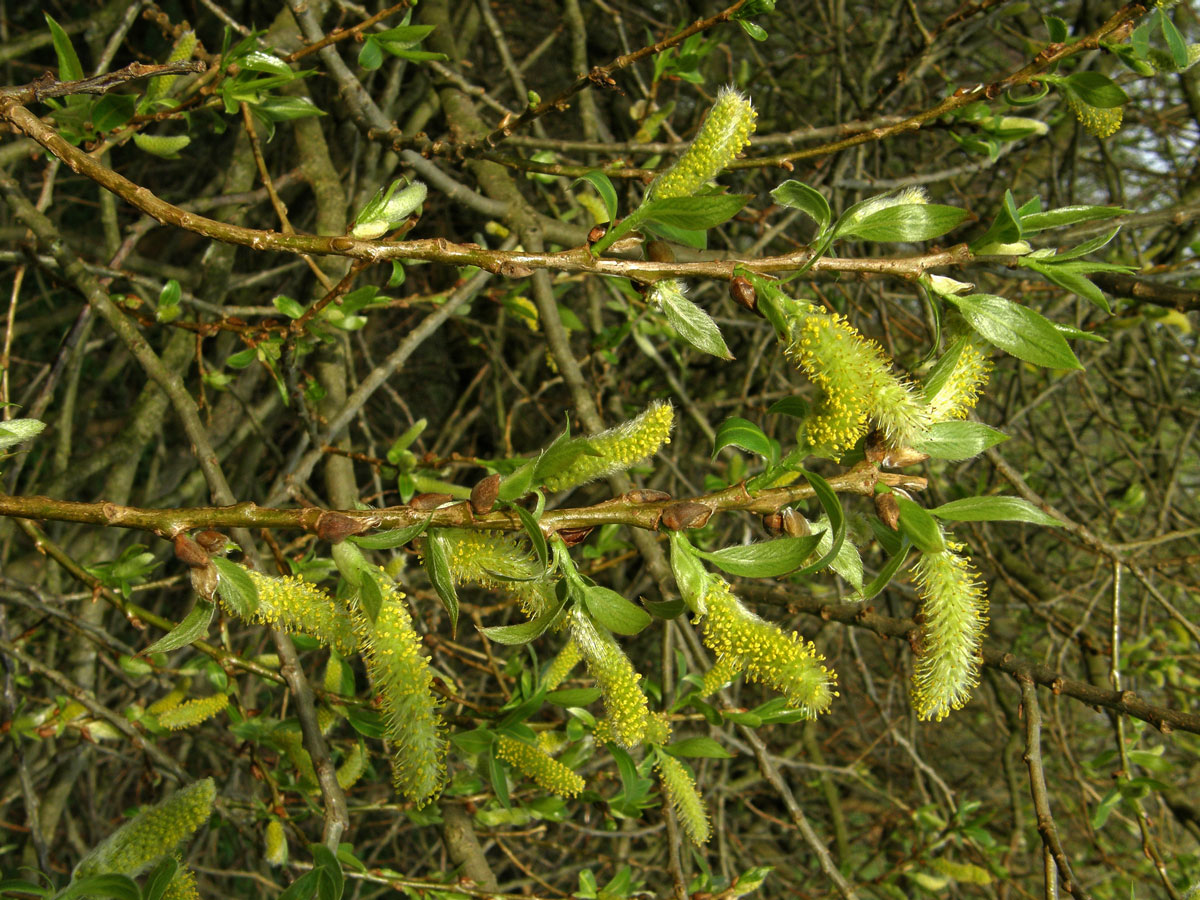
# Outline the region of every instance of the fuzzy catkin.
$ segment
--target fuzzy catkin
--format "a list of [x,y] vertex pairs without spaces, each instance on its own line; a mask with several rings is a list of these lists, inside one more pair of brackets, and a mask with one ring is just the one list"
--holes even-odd
[[986,623],[987,604],[986,592],[962,551],[965,546],[953,542],[945,535],[945,550],[923,554],[913,568],[921,603],[920,650],[915,661],[911,689],[912,701],[919,719],[940,721],[965,704],[979,681],[982,636]]
[[568,798],[576,796],[584,789],[584,781],[579,775],[538,747],[505,735],[499,735],[496,746],[496,756],[530,778],[544,790],[557,796]]
[[647,699],[640,686],[641,676],[607,630],[598,628],[585,611],[575,608],[569,620],[574,642],[578,645],[590,673],[601,690],[608,719],[608,725],[613,741],[623,747],[630,748],[641,743],[645,735],[649,713]]
[[181,863],[177,869],[162,895],[161,900],[200,900],[200,896],[197,888],[195,874],[190,868]]
[[694,779],[683,764],[665,752],[657,752],[655,767],[665,794],[675,811],[679,821],[691,842],[699,847],[707,842],[712,834],[705,804],[696,787]]
[[79,878],[102,874],[122,874],[133,877],[148,869],[196,831],[211,816],[216,790],[213,778],[205,778],[177,791],[159,803],[144,810],[90,851],[76,866],[74,877]]
[[[448,528],[438,532],[446,547],[451,576],[456,584],[477,584],[490,590],[506,593],[515,598],[527,616],[534,619],[556,606],[553,583],[549,578],[540,577],[539,564],[515,538],[501,533]],[[507,580],[505,579],[532,579],[536,580]]]
[[291,632],[305,634],[336,650],[344,656],[353,654],[357,648],[357,641],[349,613],[342,604],[324,590],[296,575],[272,578],[252,570],[247,571],[257,590],[259,602],[251,621]]
[[581,651],[575,641],[571,638],[551,663],[547,669],[543,679],[543,685],[548,691],[557,689],[582,659]]
[[965,418],[968,412],[975,407],[983,388],[987,382],[992,366],[980,342],[975,339],[967,339],[963,345],[953,368],[939,389],[931,396],[927,396],[927,411],[930,422],[935,423]]
[[653,455],[665,444],[669,443],[674,415],[673,407],[668,402],[656,401],[635,418],[613,428],[586,438],[598,455],[582,454],[562,470],[546,479],[545,486],[550,491],[560,491],[627,470],[636,463]]
[[692,143],[675,164],[653,182],[647,193],[649,201],[693,196],[705,185],[724,170],[748,144],[755,125],[757,114],[751,102],[736,89],[727,86],[720,89],[716,100]]
[[778,626],[767,622],[745,608],[733,594],[728,584],[714,577],[704,596],[703,641],[717,657],[716,665],[727,671],[734,666],[742,668],[750,679],[769,685],[784,695],[790,706],[803,712],[806,718],[813,718],[827,710],[835,696],[836,675],[822,663],[824,659],[812,644],[793,632],[785,634]]
[[218,714],[228,706],[228,695],[220,693],[186,702],[168,709],[158,714],[158,723],[163,727],[173,731],[194,726]]
[[359,640],[369,675],[378,694],[386,726],[385,737],[393,744],[393,781],[397,790],[419,806],[423,806],[439,793],[445,777],[444,761],[446,746],[437,700],[432,690],[433,675],[401,593],[381,568],[372,573],[380,587],[383,601],[373,626],[363,614],[356,618]]

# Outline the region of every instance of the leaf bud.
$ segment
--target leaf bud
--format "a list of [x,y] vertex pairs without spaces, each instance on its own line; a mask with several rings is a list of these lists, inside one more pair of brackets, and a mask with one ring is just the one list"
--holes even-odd
[[447,493],[433,492],[428,492],[415,495],[409,502],[409,506],[416,510],[432,510],[437,508],[444,504],[454,500],[453,496]]
[[899,516],[898,500],[893,493],[881,493],[874,496],[876,511],[882,521],[893,531],[898,530]]
[[211,554],[223,552],[229,543],[229,539],[222,533],[212,530],[207,530],[201,532],[195,536],[196,542],[207,551]]
[[736,276],[731,280],[729,289],[731,298],[739,305],[752,312],[758,312],[757,294],[753,285],[745,276]]
[[349,536],[361,533],[367,529],[368,525],[363,520],[351,517],[337,512],[323,511],[318,518],[316,526],[316,534],[319,539],[335,544],[345,540]]
[[208,552],[194,540],[186,535],[181,533],[174,538],[174,548],[176,557],[186,565],[192,568],[202,568],[211,565],[211,558]]
[[679,531],[702,527],[706,524],[712,513],[712,508],[704,504],[693,501],[682,501],[672,504],[664,509],[660,521],[663,526],[672,531]]
[[646,249],[647,256],[651,261],[663,263],[671,263],[676,261],[676,257],[674,252],[670,245],[661,240],[652,240],[647,244]]
[[475,484],[471,491],[470,498],[470,504],[473,512],[477,515],[485,515],[493,510],[497,499],[501,478],[498,473],[492,473]]
[[427,188],[422,182],[414,182],[399,190],[402,181],[396,180],[386,189],[381,189],[366,205],[359,214],[350,232],[352,237],[364,240],[373,240],[382,236],[402,224],[404,220],[421,206],[427,195]]
[[190,568],[189,573],[192,586],[198,596],[210,602],[215,597],[219,581],[219,575],[217,569],[210,562],[209,566]]
[[587,243],[590,246],[600,241],[607,234],[607,226],[603,224],[598,224],[591,228],[587,236]]

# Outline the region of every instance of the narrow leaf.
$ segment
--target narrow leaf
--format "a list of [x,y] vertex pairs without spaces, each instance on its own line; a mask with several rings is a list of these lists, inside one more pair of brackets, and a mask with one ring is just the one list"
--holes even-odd
[[187,645],[205,636],[215,612],[216,605],[211,601],[198,598],[192,609],[178,625],[168,633],[143,651],[141,655],[150,655],[156,653],[166,653]]
[[931,426],[925,439],[919,443],[914,448],[936,459],[959,461],[972,458],[990,447],[1008,439],[1007,435],[982,423],[966,421],[950,421],[935,424]]
[[646,219],[673,227],[692,230],[712,228],[729,220],[749,201],[750,195],[715,194],[702,196],[671,198],[648,202],[638,210]]
[[679,290],[665,290],[657,293],[666,317],[679,336],[696,348],[706,353],[728,361],[734,358],[730,352],[722,336],[719,328],[708,313],[690,300]]
[[929,512],[914,502],[904,497],[897,497],[900,513],[900,529],[919,550],[929,553],[937,553],[946,549],[940,528]]
[[64,82],[80,80],[84,78],[83,68],[67,33],[49,13],[43,13],[52,36],[52,41],[58,61],[58,80]]
[[718,428],[714,442],[713,459],[722,448],[729,446],[735,446],[768,459],[772,456],[770,441],[758,426],[740,417],[731,417]]
[[827,200],[819,191],[797,180],[789,179],[770,192],[771,196],[781,205],[801,210],[817,223],[819,231],[825,231],[832,219],[832,213]]
[[608,222],[615,221],[618,205],[617,193],[610,179],[602,172],[598,170],[592,170],[574,181],[572,186],[584,181],[592,186],[599,195],[608,214]]
[[973,328],[985,339],[1019,359],[1046,367],[1068,369],[1082,369],[1081,365],[1064,339],[1047,319],[1035,311],[995,295],[985,294],[973,294],[962,296],[946,296],[946,300],[954,304]]
[[452,634],[456,633],[457,622],[459,613],[459,604],[449,563],[449,557],[444,535],[436,529],[427,533],[425,541],[425,569],[440,599],[451,618]]
[[698,736],[675,741],[661,748],[673,756],[683,758],[713,758],[724,759],[733,758],[734,754],[730,752],[714,739],[709,737]]
[[1063,523],[1023,498],[1008,496],[987,496],[966,498],[949,502],[930,510],[931,514],[941,519],[949,521],[1010,521],[1025,522],[1056,527],[1061,527]]
[[613,632],[624,635],[635,635],[650,624],[651,618],[649,614],[613,590],[598,585],[587,585],[583,591],[583,598],[588,611],[596,621]]
[[230,609],[241,618],[248,619],[257,611],[259,601],[257,588],[244,567],[221,557],[212,557],[212,563],[217,570],[219,577],[217,590],[221,598]]
[[374,550],[392,549],[406,545],[423,533],[431,520],[427,518],[419,523],[398,529],[392,529],[368,535],[352,536],[348,539],[363,549]]
[[696,555],[712,563],[727,573],[738,576],[759,578],[783,576],[801,567],[820,541],[821,534],[798,537],[783,537],[760,543],[732,546],[714,552],[695,550]]

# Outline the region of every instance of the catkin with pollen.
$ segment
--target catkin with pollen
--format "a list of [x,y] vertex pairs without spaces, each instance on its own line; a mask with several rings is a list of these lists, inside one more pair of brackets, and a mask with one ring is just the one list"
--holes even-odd
[[676,163],[654,181],[646,194],[650,201],[693,196],[705,185],[724,170],[749,143],[751,133],[755,130],[756,112],[750,100],[734,88],[727,86],[719,90],[717,98],[692,143]]
[[674,413],[671,404],[657,400],[635,418],[606,431],[586,437],[596,455],[584,453],[563,469],[545,479],[545,487],[552,491],[564,490],[629,469],[634,464],[655,454],[664,444],[669,443]]

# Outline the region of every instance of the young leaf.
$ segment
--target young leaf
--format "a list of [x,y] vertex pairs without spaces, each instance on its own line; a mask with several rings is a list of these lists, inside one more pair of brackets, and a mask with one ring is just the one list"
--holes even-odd
[[857,237],[862,240],[876,242],[919,242],[939,237],[959,225],[968,215],[967,210],[956,207],[934,204],[897,204],[880,210],[840,230],[839,237]]
[[899,521],[901,530],[919,550],[929,553],[936,553],[946,549],[940,528],[929,512],[914,502],[903,497],[897,497],[901,517]]
[[1101,109],[1114,108],[1129,102],[1130,98],[1118,85],[1105,75],[1092,71],[1083,71],[1067,76],[1066,83],[1072,91],[1087,105]]
[[425,541],[425,569],[439,597],[451,618],[452,634],[456,632],[459,609],[459,604],[449,563],[449,553],[447,549],[444,535],[436,529],[427,533]]
[[713,458],[726,446],[735,446],[768,459],[771,457],[771,447],[769,439],[756,425],[740,417],[731,417],[718,428],[714,441]]
[[901,543],[884,567],[869,584],[862,588],[861,595],[862,600],[870,600],[882,592],[895,576],[905,561],[912,546],[907,537],[902,537]]
[[216,606],[212,601],[198,598],[192,609],[178,625],[167,634],[141,652],[144,656],[156,653],[166,653],[187,645],[205,636],[214,614]]
[[372,626],[376,621],[383,602],[383,597],[379,582],[369,574],[363,578],[359,587],[359,602]]
[[479,630],[491,641],[506,645],[514,645],[525,644],[539,637],[551,626],[558,616],[562,606],[558,606],[553,610],[527,622],[506,626],[483,627]]
[[[1102,291],[1075,267],[1082,264],[1075,263],[1055,264],[1033,260],[1021,259],[1022,265],[1041,274],[1053,283],[1083,298],[1110,315],[1112,310]],[[1085,270],[1088,264],[1083,263]]]
[[925,439],[913,448],[935,459],[958,461],[973,458],[988,448],[1008,439],[1007,435],[982,423],[967,421],[950,421],[932,424]]
[[734,754],[730,752],[715,740],[709,737],[692,737],[679,740],[666,745],[662,749],[673,756],[684,758],[713,758],[724,759],[733,758]]
[[1030,234],[1053,228],[1116,217],[1128,214],[1132,211],[1118,207],[1087,205],[1077,205],[1024,215],[1022,219],[1022,229],[1025,234]]
[[644,629],[651,621],[650,615],[618,593],[607,588],[596,585],[586,585],[582,593],[584,602],[589,612],[596,621],[613,632],[624,635],[635,635]]
[[716,551],[705,551],[695,550],[696,555],[714,564],[727,573],[738,576],[760,578],[783,576],[800,568],[820,541],[821,534],[798,537],[782,537],[764,542],[746,545],[736,545]]
[[933,516],[948,521],[1010,521],[1025,522],[1056,527],[1061,527],[1063,523],[1023,498],[1008,496],[987,496],[985,497],[970,497],[946,503],[929,511]]
[[430,519],[426,519],[421,522],[399,529],[392,529],[368,535],[352,536],[348,539],[363,549],[373,550],[392,549],[406,545],[419,536],[424,532],[429,523]]
[[538,501],[535,515],[522,507],[514,504],[512,508],[518,516],[539,560],[541,571],[545,571],[548,565],[549,555],[546,539],[538,523],[546,499],[541,493],[537,492]]
[[52,36],[52,41],[58,61],[58,80],[64,82],[82,80],[84,76],[83,68],[78,57],[66,32],[49,13],[43,12],[44,16]]
[[1019,359],[1046,367],[1066,369],[1083,369],[1064,339],[1049,321],[1032,309],[1014,303],[996,295],[984,294],[972,294],[961,296],[946,296],[946,300],[954,304],[973,328],[985,339]]
[[846,524],[843,509],[839,498],[825,479],[815,473],[805,470],[803,474],[813,488],[816,495],[829,520],[830,526],[833,532],[832,543],[828,551],[814,563],[801,569],[797,574],[809,574],[819,571],[832,563],[841,551],[846,535]]
[[815,221],[821,233],[827,229],[832,219],[832,213],[828,202],[820,192],[797,180],[789,179],[770,192],[771,196],[781,205],[801,210]]
[[250,619],[257,610],[259,602],[257,589],[246,570],[241,566],[221,557],[213,557],[211,561],[219,576],[217,591],[221,598],[235,614],[244,619]]
[[653,201],[643,204],[638,211],[644,219],[679,228],[693,230],[712,228],[729,220],[749,201],[750,195],[713,194],[700,196],[670,198]]
[[582,182],[586,182],[594,188],[600,197],[608,214],[608,222],[615,221],[618,205],[617,193],[610,179],[602,172],[598,170],[593,170],[586,173],[572,183],[572,187]]
[[725,360],[730,360],[734,358],[723,339],[719,328],[707,312],[691,301],[679,290],[668,290],[657,291],[655,295],[660,301],[662,308],[668,320],[680,337],[701,351]]

